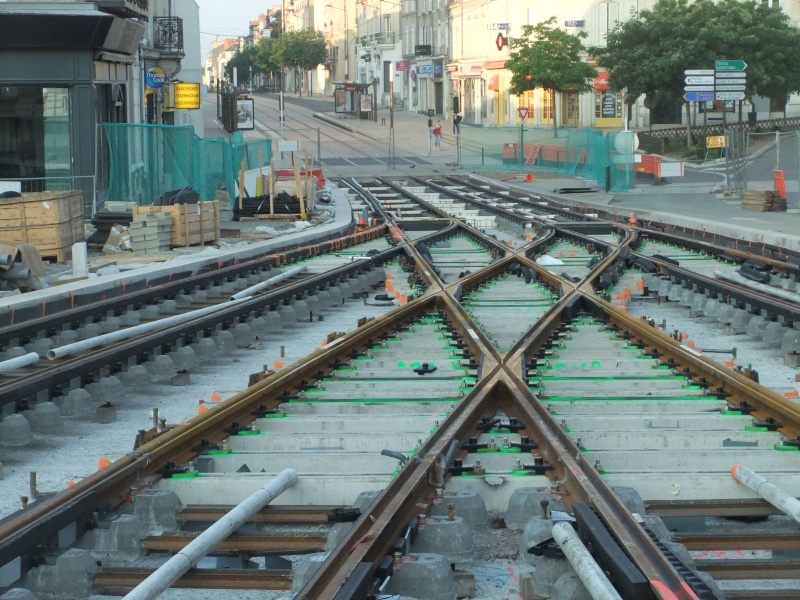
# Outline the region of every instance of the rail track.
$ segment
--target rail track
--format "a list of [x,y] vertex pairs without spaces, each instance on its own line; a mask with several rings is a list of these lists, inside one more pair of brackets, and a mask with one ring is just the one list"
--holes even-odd
[[[730,475],[740,463],[783,488],[790,497],[799,496],[800,405],[696,348],[639,312],[673,301],[692,311],[697,296],[731,313],[730,330],[743,337],[752,330],[790,339],[799,306],[790,297],[715,276],[714,272],[756,271],[770,289],[788,291],[797,276],[794,255],[769,246],[754,252],[719,236],[708,239],[650,224],[630,228],[618,216],[522,194],[477,179],[407,178],[342,180],[357,218],[386,222],[355,237],[349,251],[368,257],[349,261],[307,247],[291,250],[309,268],[304,279],[230,306],[230,311],[151,340],[126,342],[121,349],[75,358],[95,372],[116,364],[126,371],[153,348],[182,347],[176,340],[207,338],[206,333],[242,325],[334,287],[358,295],[375,290],[397,298],[399,306],[318,348],[291,368],[276,371],[190,421],[139,437],[135,450],[73,486],[0,521],[0,583],[68,597],[125,593],[154,573],[173,554],[290,466],[299,478],[271,504],[256,511],[176,582],[176,587],[259,591],[310,599],[362,599],[385,593],[422,598],[583,597],[573,569],[554,538],[554,521],[570,522],[620,598],[798,598],[796,522]],[[23,396],[31,398],[53,388],[52,382]],[[42,318],[35,332],[53,330]],[[52,315],[67,323],[69,309]]]

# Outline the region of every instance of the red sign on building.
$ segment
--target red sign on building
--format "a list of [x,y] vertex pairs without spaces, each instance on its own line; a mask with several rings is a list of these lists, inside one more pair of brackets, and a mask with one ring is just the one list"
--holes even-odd
[[405,72],[409,71],[410,65],[411,64],[407,61],[396,61],[396,63],[395,68],[397,72]]
[[498,33],[498,35],[496,39],[496,45],[498,49],[498,51],[502,51],[503,47],[507,45],[508,45],[508,39],[501,34],[503,33]]

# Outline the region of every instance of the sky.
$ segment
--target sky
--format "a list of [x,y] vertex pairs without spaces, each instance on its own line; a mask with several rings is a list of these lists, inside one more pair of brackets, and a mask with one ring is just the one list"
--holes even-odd
[[260,13],[265,13],[268,8],[274,5],[280,6],[280,0],[195,0],[199,7],[201,50],[201,60],[204,61],[213,41],[219,39],[234,38],[248,33],[249,21],[256,19]]

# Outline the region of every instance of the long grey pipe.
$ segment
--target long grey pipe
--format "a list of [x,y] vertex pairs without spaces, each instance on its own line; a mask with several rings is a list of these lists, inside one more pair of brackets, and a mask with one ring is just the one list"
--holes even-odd
[[231,301],[241,299],[245,297],[251,296],[255,293],[261,291],[270,287],[301,272],[305,271],[307,267],[303,265],[286,270],[277,276],[268,279],[264,281],[249,287],[229,297]]
[[158,597],[201,559],[246,522],[252,516],[298,481],[297,472],[290,468],[284,470],[260,489],[252,494],[211,526],[165,563],[125,596],[123,600],[152,600]]
[[27,366],[37,363],[39,360],[39,354],[35,352],[28,353],[28,354],[0,362],[0,373],[7,373],[18,369]]
[[188,321],[194,318],[229,308],[230,304],[225,303],[180,314],[101,335],[90,339],[84,340],[49,350],[47,354],[48,359],[53,360],[133,337],[168,327],[177,323]]
[[571,524],[563,521],[554,525],[552,529],[553,536],[589,593],[594,600],[621,600],[620,596],[574,530]]

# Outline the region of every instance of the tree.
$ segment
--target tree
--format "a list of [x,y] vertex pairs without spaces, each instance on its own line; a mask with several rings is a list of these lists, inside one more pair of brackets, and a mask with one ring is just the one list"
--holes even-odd
[[557,127],[555,93],[568,91],[585,92],[592,90],[591,79],[597,76],[597,71],[583,61],[581,56],[586,52],[581,39],[587,37],[585,32],[573,35],[557,27],[557,19],[555,16],[534,26],[527,25],[523,26],[523,37],[511,39],[511,55],[505,66],[513,73],[510,91],[518,95],[526,91],[542,88],[551,91],[552,97],[554,131],[557,138]]
[[231,58],[225,66],[225,72],[231,82],[233,82],[233,71],[234,67],[237,69],[239,81],[250,77],[251,74],[259,72],[256,62],[256,49],[252,46],[248,46]]
[[273,51],[275,60],[279,65],[296,69],[299,75],[300,69],[309,70],[314,69],[326,60],[327,52],[325,41],[321,33],[308,29],[304,30],[286,32],[275,41]]
[[[785,66],[796,64],[800,58],[800,32],[789,25],[788,16],[778,8],[752,1],[726,0],[716,3],[711,0],[658,0],[653,9],[640,11],[639,17],[619,24],[609,33],[606,46],[589,48],[599,65],[609,70],[609,85],[616,90],[624,90],[624,101],[634,104],[639,96],[646,94],[652,103],[654,99],[682,97],[685,83],[684,70],[689,69],[711,69],[717,59],[741,59],[747,62],[747,96],[760,95],[772,98],[800,90],[800,73]],[[690,107],[686,102],[687,124],[690,118]],[[690,132],[687,127],[687,140],[691,146]]]

